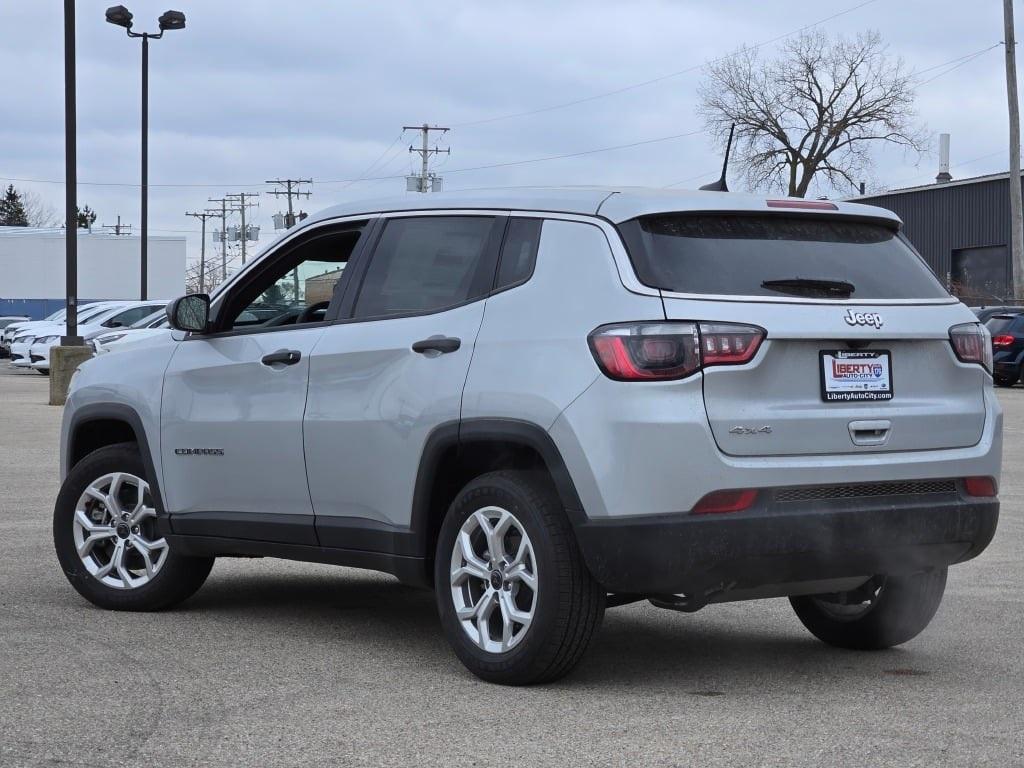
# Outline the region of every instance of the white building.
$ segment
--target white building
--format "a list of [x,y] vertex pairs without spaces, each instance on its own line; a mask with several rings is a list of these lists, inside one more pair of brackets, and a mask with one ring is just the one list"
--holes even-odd
[[[0,315],[13,314],[40,318],[64,306],[65,288],[65,230],[60,228],[0,227]],[[140,237],[78,229],[78,296],[81,303],[95,300],[140,298]],[[184,237],[150,236],[148,240],[148,297],[171,299],[185,292],[186,241]]]

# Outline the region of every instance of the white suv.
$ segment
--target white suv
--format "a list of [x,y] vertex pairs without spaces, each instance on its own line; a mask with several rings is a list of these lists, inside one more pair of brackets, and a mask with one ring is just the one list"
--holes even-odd
[[199,589],[217,556],[271,556],[383,570],[410,584],[434,588],[444,631],[461,661],[484,680],[520,684],[556,679],[578,663],[607,608],[642,599],[661,607],[689,612],[717,602],[789,596],[799,618],[818,638],[838,646],[867,649],[907,642],[928,624],[941,601],[948,566],[977,556],[995,534],[1002,414],[993,394],[989,340],[971,312],[948,294],[902,236],[890,211],[852,204],[707,193],[596,189],[544,190],[419,197],[333,208],[293,228],[210,298],[191,294],[171,304],[169,337],[85,363],[73,379],[62,426],[62,487],[53,517],[56,552],[74,588],[107,609],[150,610],[174,605]]

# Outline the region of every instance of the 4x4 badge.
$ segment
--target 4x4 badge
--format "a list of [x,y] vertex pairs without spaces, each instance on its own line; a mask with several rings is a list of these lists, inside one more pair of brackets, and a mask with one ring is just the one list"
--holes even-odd
[[855,312],[848,309],[844,319],[847,324],[852,326],[863,325],[870,325],[878,329],[882,328],[883,320],[880,314],[874,313]]
[[765,426],[757,427],[735,426],[729,429],[729,433],[735,435],[746,435],[767,434],[771,434],[773,430],[770,425],[763,425]]

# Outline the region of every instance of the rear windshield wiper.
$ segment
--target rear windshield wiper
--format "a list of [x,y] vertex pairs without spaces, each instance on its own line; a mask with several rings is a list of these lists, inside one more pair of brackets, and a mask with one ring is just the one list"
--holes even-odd
[[819,298],[849,298],[855,290],[855,286],[850,282],[838,280],[803,278],[796,278],[766,280],[761,283],[761,287],[780,292]]

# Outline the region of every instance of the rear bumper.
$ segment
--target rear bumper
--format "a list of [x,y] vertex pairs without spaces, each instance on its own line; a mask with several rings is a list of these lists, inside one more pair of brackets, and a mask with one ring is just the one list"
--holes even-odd
[[687,513],[584,521],[575,530],[589,570],[608,591],[617,593],[706,595],[727,590],[755,589],[766,586],[941,568],[973,558],[983,551],[994,535],[999,513],[999,500],[968,498],[957,493],[786,503],[767,502],[759,508],[732,514],[692,515]]

